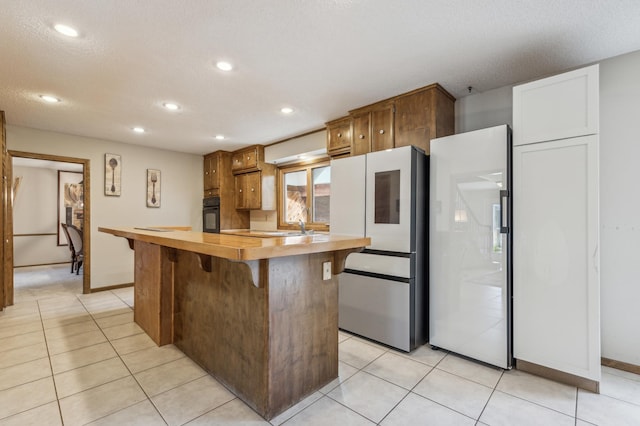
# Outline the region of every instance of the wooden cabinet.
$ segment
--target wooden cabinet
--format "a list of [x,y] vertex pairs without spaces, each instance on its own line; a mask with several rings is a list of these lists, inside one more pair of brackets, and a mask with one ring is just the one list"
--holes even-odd
[[261,171],[246,173],[235,175],[235,208],[239,210],[275,210],[275,178],[276,170],[275,166],[266,163]]
[[327,127],[327,153],[331,156],[347,153],[351,150],[351,117],[345,117],[326,123]]
[[235,198],[234,177],[231,170],[232,162],[232,153],[225,151],[217,151],[204,156],[204,163],[203,176],[204,190],[203,197],[206,198],[216,196],[220,197],[220,229],[244,229],[249,227],[249,211],[239,211],[235,209]]
[[370,152],[393,148],[394,144],[394,106],[393,101],[386,101],[360,108],[356,110],[350,111],[353,125],[353,139],[351,147],[351,155],[358,155]]
[[395,132],[394,146],[397,147],[410,145],[417,146],[429,154],[429,144],[431,139],[452,135],[455,131],[454,127],[455,117],[454,109],[455,99],[439,85],[434,84],[424,88],[416,90],[400,96],[395,99],[395,120],[394,124]]
[[226,170],[228,171],[228,164],[231,153],[224,151],[216,151],[216,152],[208,154],[204,156],[203,181],[204,193],[204,197],[218,196],[220,192],[221,183],[223,172],[226,166]]
[[394,148],[394,114],[395,108],[393,102],[384,102],[386,103],[377,104],[371,112],[371,151],[379,151]]
[[[559,370],[564,381],[596,392],[600,378],[600,304],[598,196],[598,133],[578,136],[598,129],[598,116],[589,117],[589,112],[598,106],[591,103],[598,97],[598,65],[514,87],[513,210],[514,225],[513,282],[514,306],[514,355],[519,369],[555,376]],[[555,115],[567,118],[558,122]],[[585,77],[594,81],[585,84]]]
[[257,145],[234,152],[232,158],[232,170],[234,174],[258,170],[260,168],[259,165],[264,159],[264,146]]
[[235,178],[235,209],[254,209],[259,208],[261,201],[259,195],[261,194],[260,179],[260,172],[253,172],[236,175]]
[[352,120],[353,138],[351,148],[351,155],[353,156],[365,154],[371,151],[371,125],[370,112],[364,112],[359,114],[354,115]]
[[233,152],[231,160],[231,169],[234,175],[233,192],[235,210],[275,210],[275,178],[276,166],[264,162],[264,146],[259,144]]
[[437,84],[433,84],[383,101],[349,111],[350,115],[327,123],[327,152],[333,158],[349,153],[353,156],[402,146],[413,145],[429,153],[429,144],[431,139],[454,134],[454,110],[455,98]]

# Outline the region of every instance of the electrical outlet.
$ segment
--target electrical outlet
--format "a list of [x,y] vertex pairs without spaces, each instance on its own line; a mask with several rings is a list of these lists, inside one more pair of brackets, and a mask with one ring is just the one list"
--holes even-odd
[[332,275],[331,274],[331,263],[330,261],[328,262],[323,262],[323,280],[330,280]]

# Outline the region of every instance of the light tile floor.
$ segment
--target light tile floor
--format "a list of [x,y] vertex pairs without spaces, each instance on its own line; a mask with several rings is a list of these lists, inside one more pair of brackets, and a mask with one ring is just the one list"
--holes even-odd
[[[16,282],[16,303],[0,314],[0,425],[124,425],[212,425],[216,424],[269,425],[581,425],[640,425],[640,376],[604,367],[600,394],[594,394],[518,371],[501,371],[424,345],[408,355],[343,332],[339,333],[339,377],[268,423],[172,345],[157,347],[132,320],[133,292],[131,288],[80,295],[81,283],[63,267],[28,268]],[[64,282],[49,286],[44,279],[40,285],[22,285],[22,280],[32,284],[44,274]]]

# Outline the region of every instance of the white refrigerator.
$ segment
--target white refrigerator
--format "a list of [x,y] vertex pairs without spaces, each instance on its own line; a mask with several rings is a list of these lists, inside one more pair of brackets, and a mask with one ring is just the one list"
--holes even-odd
[[512,269],[511,248],[512,244],[511,219],[511,129],[506,125],[489,128],[431,140],[430,153],[429,299],[429,344],[502,368],[510,368],[512,364]]
[[404,351],[409,351],[426,342],[427,248],[427,235],[428,157],[415,147],[408,146],[386,151],[382,151],[331,161],[331,207],[330,224],[331,234],[371,237],[371,244],[363,252],[350,254],[346,261],[345,270],[339,277],[339,328]]

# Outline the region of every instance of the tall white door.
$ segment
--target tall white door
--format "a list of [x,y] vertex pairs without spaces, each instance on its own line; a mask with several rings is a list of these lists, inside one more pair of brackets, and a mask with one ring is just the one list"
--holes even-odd
[[429,301],[429,344],[504,368],[510,367],[510,292],[509,237],[507,233],[507,199],[500,194],[509,188],[508,158],[510,151],[508,126],[495,127],[431,140],[430,155],[430,198]]
[[518,146],[514,150],[514,356],[518,359],[596,381],[600,381],[600,324],[598,256],[598,135],[592,135],[575,138]]

